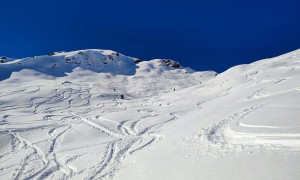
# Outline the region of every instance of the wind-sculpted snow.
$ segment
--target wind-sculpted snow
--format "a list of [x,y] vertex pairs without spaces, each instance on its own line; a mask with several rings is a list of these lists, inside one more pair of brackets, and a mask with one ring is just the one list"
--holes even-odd
[[[300,158],[300,50],[274,58],[260,61],[247,65],[236,66],[218,75],[213,71],[197,72],[187,68],[167,66],[165,64],[174,61],[160,60],[145,61],[135,64],[136,59],[125,56],[113,51],[87,50],[38,57],[28,60],[13,60],[0,65],[1,73],[0,90],[0,179],[179,179],[298,179]],[[22,68],[15,69],[18,62],[22,62]],[[43,67],[55,63],[55,67]]]

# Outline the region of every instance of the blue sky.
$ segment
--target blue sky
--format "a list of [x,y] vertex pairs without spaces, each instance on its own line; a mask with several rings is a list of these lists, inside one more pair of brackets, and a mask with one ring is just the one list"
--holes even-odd
[[19,57],[48,54],[54,51],[67,51],[92,48],[116,50],[124,54],[147,60],[155,58],[168,58],[176,60],[185,66],[198,70],[213,70],[221,72],[234,65],[248,63],[261,59],[276,56],[300,48],[300,0],[294,0],[257,0],[247,1],[229,0],[225,1],[163,0],[153,0],[149,1],[135,0],[81,0],[53,0],[49,1],[33,0],[14,0],[6,1],[2,0],[0,4],[0,55]]

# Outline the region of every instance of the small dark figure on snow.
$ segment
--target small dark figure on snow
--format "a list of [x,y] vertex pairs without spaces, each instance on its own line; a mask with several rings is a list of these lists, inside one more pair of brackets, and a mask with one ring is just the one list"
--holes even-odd
[[121,99],[124,99],[124,95],[121,95]]

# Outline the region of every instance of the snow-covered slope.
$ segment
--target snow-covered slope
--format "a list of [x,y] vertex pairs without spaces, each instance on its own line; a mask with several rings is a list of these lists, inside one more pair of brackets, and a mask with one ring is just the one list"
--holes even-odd
[[198,72],[182,67],[176,61],[159,59],[139,62],[140,60],[113,51],[92,49],[79,51],[55,53],[51,55],[12,60],[0,63],[0,179],[131,179],[298,179],[300,175],[299,167],[300,155],[300,50],[274,58],[258,61],[248,65],[236,66],[218,75],[214,71]]

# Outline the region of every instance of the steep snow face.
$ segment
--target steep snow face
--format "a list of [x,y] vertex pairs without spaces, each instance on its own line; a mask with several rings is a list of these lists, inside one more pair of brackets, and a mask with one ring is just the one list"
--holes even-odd
[[179,66],[175,61],[160,59],[139,62],[136,58],[128,57],[113,51],[101,50],[84,50],[80,51],[55,53],[50,56],[46,56],[8,61],[0,64],[0,153],[0,179],[166,179],[298,179],[300,158],[300,50],[274,58],[258,61],[248,65],[236,66],[218,75],[214,71],[198,72]]

